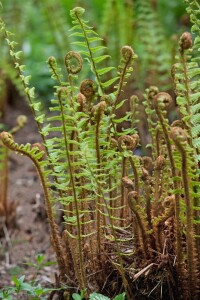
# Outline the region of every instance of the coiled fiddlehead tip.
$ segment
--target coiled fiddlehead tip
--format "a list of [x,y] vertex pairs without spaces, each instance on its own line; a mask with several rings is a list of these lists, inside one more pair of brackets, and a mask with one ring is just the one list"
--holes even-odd
[[0,138],[2,141],[4,145],[13,150],[16,150],[11,146],[14,144],[14,140],[12,134],[8,132],[4,131],[0,133]]
[[177,147],[182,147],[180,148],[184,147],[184,146],[187,141],[187,134],[184,129],[183,129],[180,127],[172,127],[170,132],[170,136],[174,142]]
[[129,190],[133,189],[133,181],[129,178],[127,176],[123,176],[125,177],[122,177],[121,182],[122,180],[122,184],[125,185],[123,186]]
[[172,102],[172,98],[168,93],[164,92],[161,92],[159,93],[155,96],[153,101],[155,109],[159,109],[157,108],[163,109],[167,108]]
[[184,128],[184,124],[182,120],[176,120],[171,123],[171,127],[177,127]]
[[125,149],[127,150],[131,150],[133,151],[137,147],[139,139],[139,136],[136,134],[132,136],[126,135],[119,137],[118,140],[119,149],[121,150]]
[[56,64],[56,58],[54,56],[50,56],[47,61],[47,62],[50,66],[54,66],[52,65]]
[[16,123],[17,121],[17,126],[18,124],[21,128],[22,127],[26,124],[28,119],[27,118],[25,115],[19,115],[17,118]]
[[5,131],[4,131],[0,133],[0,137],[3,142],[7,140],[8,139],[12,139],[13,141],[13,136],[9,133]]
[[190,49],[192,46],[192,37],[191,33],[187,32],[184,32],[180,38],[179,43],[179,50],[180,52],[184,52],[184,50]]
[[104,112],[106,110],[107,106],[106,101],[101,101],[97,104],[96,108],[97,106],[97,108],[100,112]]
[[125,63],[130,63],[132,58],[133,58],[134,54],[134,53],[133,49],[129,46],[123,46],[121,49],[121,54],[123,59]]
[[152,158],[147,156],[143,156],[145,157],[142,157],[142,160],[144,168],[149,171],[150,170],[152,169],[153,161],[152,163]]
[[86,98],[86,99],[90,101],[93,97],[95,93],[96,88],[95,83],[93,80],[90,79],[86,79],[81,82],[80,91]]
[[137,95],[132,95],[130,98],[130,110],[133,111],[134,111],[135,107],[139,102],[139,99]]
[[64,60],[67,71],[70,74],[76,74],[80,72],[83,66],[83,60],[81,56],[78,52],[73,51],[69,51],[65,56]]
[[148,97],[150,100],[154,99],[154,98],[159,92],[159,91],[158,87],[154,86],[150,86],[149,90],[148,88],[147,91]]
[[70,10],[70,15],[72,19],[77,19],[78,16],[79,18],[83,16],[82,15],[85,13],[85,9],[81,7],[75,7],[74,9]]
[[108,106],[110,104],[112,100],[110,95],[108,95],[104,94],[101,98],[101,101],[105,101],[107,104]]
[[155,162],[155,170],[162,170],[165,164],[165,159],[163,155],[159,155],[161,156],[158,156]]
[[59,98],[62,98],[60,97],[64,96],[68,95],[68,91],[67,87],[60,87],[57,92]]
[[163,203],[164,211],[165,209],[164,217],[165,222],[166,220],[166,219],[170,218],[175,212],[175,196],[173,195],[169,195],[171,196],[167,196],[164,200]]
[[173,207],[174,207],[175,203],[175,196],[173,195],[169,196],[168,196],[164,199],[163,203],[163,207],[166,209]]
[[137,95],[133,95],[130,97],[130,101],[134,102],[134,103],[139,101],[139,99]]
[[131,135],[132,138],[133,139],[135,144],[135,148],[138,146],[139,142],[139,135],[138,134],[135,134]]

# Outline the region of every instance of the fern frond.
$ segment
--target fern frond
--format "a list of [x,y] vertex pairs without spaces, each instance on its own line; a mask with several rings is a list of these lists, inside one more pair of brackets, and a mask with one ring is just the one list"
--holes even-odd
[[[183,190],[186,209],[185,211],[186,217],[186,233],[187,255],[187,265],[189,277],[189,284],[188,282],[190,297],[195,298],[198,292],[198,266],[196,258],[197,256],[197,251],[193,234],[194,234],[194,227],[193,220],[194,216],[193,207],[193,199],[195,198],[194,187],[190,181],[196,177],[194,165],[192,162],[191,156],[193,155],[193,151],[188,144],[186,132],[182,128],[174,127],[171,131],[171,136],[178,150],[181,154],[182,159],[181,166],[182,174]],[[200,183],[196,182],[196,187]],[[195,196],[198,198],[198,195]]]
[[199,152],[198,145],[198,139],[200,132],[199,130],[200,118],[198,111],[199,107],[199,99],[200,95],[199,88],[199,71],[200,69],[198,63],[191,58],[192,44],[192,38],[189,33],[185,33],[180,37],[179,49],[180,55],[178,63],[174,65],[173,72],[176,93],[177,95],[177,103],[179,106],[182,119],[185,128],[187,129],[190,141],[190,146],[192,143],[196,151],[197,156]]
[[0,135],[2,141],[5,146],[12,150],[20,153],[27,156],[31,159],[35,166],[39,174],[42,185],[44,190],[46,206],[51,232],[51,237],[53,241],[52,245],[57,256],[58,263],[61,275],[64,279],[64,272],[68,265],[62,244],[60,235],[59,235],[57,226],[55,222],[54,216],[51,203],[52,196],[48,189],[48,180],[47,180],[49,173],[47,169],[48,163],[44,158],[45,153],[41,144],[33,145],[29,144],[23,145],[24,144],[19,145],[14,142],[12,135],[6,132],[2,132]]
[[89,23],[82,18],[84,13],[84,9],[79,7],[71,10],[71,16],[75,25],[71,30],[76,31],[71,35],[78,37],[82,40],[71,43],[80,47],[84,50],[79,52],[89,58],[88,62],[89,62],[91,69],[95,76],[95,79],[98,85],[100,97],[104,95],[104,89],[110,86],[114,81],[110,81],[104,82],[101,80],[101,76],[106,74],[115,68],[111,67],[101,68],[97,67],[97,64],[101,63],[109,57],[108,55],[103,55],[97,56],[97,52],[101,52],[106,48],[101,45],[97,46],[97,43],[102,41],[102,40],[95,31],[91,27],[86,24]]

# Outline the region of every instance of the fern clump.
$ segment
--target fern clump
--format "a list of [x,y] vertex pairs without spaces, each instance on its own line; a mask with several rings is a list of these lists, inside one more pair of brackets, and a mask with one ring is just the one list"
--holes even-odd
[[[133,71],[134,62],[137,57],[131,47],[126,45],[121,48],[119,65],[117,69],[100,65],[110,58],[103,52],[105,48],[102,44],[102,40],[84,18],[84,9],[79,6],[70,11],[73,22],[71,38],[77,40],[72,43],[79,51],[70,50],[64,57],[65,72],[62,71],[55,57],[49,57],[48,63],[52,78],[55,82],[55,91],[47,116],[42,110],[41,102],[35,98],[34,89],[29,87],[29,77],[25,76],[19,59],[20,53],[16,53],[15,46],[3,22],[1,28],[24,86],[26,94],[42,138],[42,143],[20,145],[14,141],[11,133],[1,132],[1,140],[5,146],[30,158],[38,171],[44,191],[46,208],[50,227],[51,242],[56,254],[60,275],[57,284],[71,286],[73,280],[73,288],[87,291],[85,297],[88,298],[90,292],[103,290],[112,296],[124,289],[127,299],[131,300],[152,294],[157,299],[167,298],[174,299],[183,295],[183,299],[199,299],[199,267],[197,255],[199,248],[199,201],[198,148],[195,143],[197,137],[194,133],[195,117],[191,116],[190,107],[195,106],[197,94],[192,94],[197,85],[193,73],[197,75],[199,71],[199,65],[187,63],[187,50],[192,46],[191,35],[185,34],[181,37],[179,62],[174,68],[174,82],[177,95],[177,103],[180,109],[180,119],[169,125],[167,110],[173,99],[167,92],[161,92],[154,86],[146,90],[144,103],[151,141],[148,146],[151,150],[151,156],[141,156],[137,155],[142,137],[138,133],[136,127],[139,121],[137,113],[138,99],[135,95],[131,96],[131,110],[120,119],[115,112],[128,100],[124,96],[126,85]],[[58,202],[62,209],[64,228],[60,233],[55,215]],[[90,65],[91,73],[87,78],[81,78],[86,63]],[[124,120],[131,125],[120,132],[116,128]],[[71,291],[66,290],[60,294],[63,299],[71,295]],[[175,284],[180,288],[174,290]]]

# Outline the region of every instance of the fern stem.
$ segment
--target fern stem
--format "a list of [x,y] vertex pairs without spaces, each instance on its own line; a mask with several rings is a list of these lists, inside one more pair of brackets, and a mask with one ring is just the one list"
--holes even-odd
[[[167,119],[166,121],[163,115],[163,112],[161,112],[161,106],[163,110],[163,105],[165,105],[165,100],[170,97],[169,96],[168,94],[164,93],[158,93],[154,99],[154,106],[163,131],[166,144],[170,163],[171,167],[171,170],[173,179],[174,189],[178,191],[179,187],[177,180],[175,180],[176,175],[176,168],[174,160],[172,153],[171,144],[169,134],[167,128]],[[175,211],[176,233],[176,245],[177,261],[178,275],[179,273],[181,277],[182,276],[181,271],[181,266],[183,259],[181,243],[181,231],[180,210],[180,197],[178,193],[175,193]]]
[[[123,284],[127,295],[127,299],[130,300],[134,300],[134,297],[126,278],[121,255],[119,246],[115,229],[113,222],[113,218],[112,217],[110,208],[108,207],[108,203],[105,198],[104,196],[104,192],[101,184],[99,181],[99,176],[98,176],[98,180],[96,176],[95,175],[94,178],[97,184],[98,188],[98,194],[100,195],[100,199],[98,199],[98,202],[101,198],[102,199],[108,214],[109,224],[111,228],[113,237],[114,237],[114,241],[116,246],[117,252],[117,256],[119,261],[119,265],[118,269],[122,278]],[[100,145],[100,126],[101,120],[105,107],[105,103],[106,102],[102,101],[97,105],[96,110],[96,133],[95,137],[96,141],[96,153],[97,157],[98,175],[102,172],[98,173],[101,171],[102,162],[101,160]],[[98,223],[97,230],[99,230],[100,226]],[[100,240],[97,242],[100,243]],[[99,212],[100,214],[100,210],[99,208]],[[99,221],[97,220],[97,222],[101,222]],[[99,235],[98,231],[97,234]]]
[[[37,121],[37,114],[34,108],[34,105],[33,100],[28,91],[28,86],[25,81],[24,78],[23,74],[20,68],[20,66],[15,56],[13,56],[13,60],[15,64],[15,68],[17,69],[18,73],[18,75],[21,79],[26,95],[29,105],[35,121],[37,125],[38,130],[42,139],[49,162],[50,168],[51,168],[53,173],[54,173],[54,167],[53,167],[50,155],[49,150],[46,144],[46,139],[44,135],[40,133],[42,132],[42,128],[40,122]],[[9,37],[7,31],[3,22],[2,22],[4,30],[4,34],[8,44],[10,51],[15,52],[15,47],[9,43]],[[61,198],[62,198],[62,191],[58,189],[58,193]],[[57,184],[58,182],[58,180],[56,176],[54,176],[54,179]],[[60,82],[60,80],[56,73],[56,76],[59,82]]]
[[[100,211],[101,207],[100,208],[101,203],[100,188],[99,189],[100,184],[98,184],[98,188],[97,205],[97,242],[98,248],[97,246],[98,256],[99,256],[101,252],[101,235],[102,237],[101,228],[101,215]],[[98,176],[98,178],[100,174],[101,176],[101,160],[100,151],[99,134],[100,126],[99,122],[97,122],[95,130],[96,130],[95,139],[96,156],[97,160]],[[100,178],[99,179],[100,181]]]
[[61,88],[58,93],[58,97],[60,108],[61,115],[63,128],[63,135],[65,147],[66,157],[67,155],[67,161],[69,169],[70,179],[72,186],[73,195],[74,199],[76,216],[77,225],[78,243],[78,249],[80,261],[81,284],[81,289],[85,288],[86,286],[86,281],[84,268],[83,257],[81,241],[81,227],[79,214],[79,210],[78,199],[77,199],[75,183],[73,173],[73,169],[71,163],[70,155],[68,147],[67,133],[65,123],[65,117],[64,110],[62,102],[62,92],[68,93],[67,92],[65,88]]
[[42,185],[44,191],[45,201],[45,206],[50,226],[51,234],[52,240],[51,238],[52,245],[56,254],[59,269],[61,276],[62,279],[64,280],[66,274],[68,269],[68,265],[66,259],[63,246],[62,245],[61,238],[59,235],[57,224],[55,222],[51,204],[51,196],[49,192],[48,185],[45,178],[44,173],[44,172],[41,167],[39,161],[33,156],[35,155],[31,155],[29,151],[25,151],[22,147],[15,143],[10,134],[6,132],[2,132],[1,135],[2,140],[5,146],[14,151],[16,151],[30,158],[34,164],[38,172]]
[[117,103],[118,103],[120,95],[122,91],[122,89],[124,85],[125,77],[128,66],[129,68],[130,63],[129,59],[128,61],[126,61],[125,65],[121,74],[118,86],[116,93],[116,96],[115,101],[113,107],[113,112],[115,111]]
[[[0,179],[0,186],[1,190],[0,199],[0,207],[2,211],[1,212],[2,215],[5,216],[7,215],[7,201],[8,183],[8,149],[0,145],[0,149],[1,147],[2,149],[1,158],[2,158],[1,162]],[[1,152],[1,149],[0,150]]]
[[197,268],[195,256],[196,252],[194,238],[193,214],[193,203],[190,188],[191,184],[190,181],[190,177],[191,171],[189,166],[190,160],[189,156],[190,154],[188,150],[187,140],[187,136],[184,130],[178,127],[174,127],[171,131],[171,136],[181,155],[182,159],[181,166],[182,172],[181,172],[184,191],[184,197],[186,208],[186,238],[187,258],[188,280],[189,292],[192,299],[197,299]]
[[139,201],[140,189],[139,175],[136,167],[132,156],[129,157],[129,158],[131,165],[132,169],[133,169],[134,176],[135,188],[136,193],[137,191],[138,198],[137,202]]
[[[125,204],[126,190],[124,185],[121,180],[121,207],[122,207],[120,211],[121,226],[125,225],[124,224],[125,212]],[[126,165],[127,159],[128,158],[124,157],[122,159],[122,178],[126,176]]]
[[[136,229],[137,228],[139,228],[139,233],[137,229],[136,230],[138,234],[139,238],[138,239],[140,246],[141,249],[145,258],[145,259],[149,259],[151,257],[149,241],[147,233],[147,229],[148,231],[146,224],[146,215],[144,218],[144,214],[139,211],[139,205],[141,204],[137,204],[137,196],[138,198],[137,192],[133,191],[130,191],[128,195],[128,203],[130,208],[134,214],[137,221]],[[141,240],[140,238],[141,235]]]
[[197,280],[196,276],[197,268],[195,262],[195,251],[194,238],[193,217],[192,201],[189,189],[190,183],[189,185],[189,180],[190,180],[188,175],[189,173],[187,159],[187,155],[185,149],[182,149],[181,153],[182,157],[182,173],[184,192],[184,196],[186,207],[186,236],[187,254],[187,258],[188,276],[191,299],[197,299],[196,288],[197,290]]
[[101,96],[104,95],[104,90],[98,73],[96,67],[96,65],[93,58],[93,54],[91,50],[90,43],[89,43],[87,35],[85,29],[81,20],[79,17],[78,13],[76,12],[75,14],[78,21],[82,29],[82,31],[84,35],[87,46],[91,60],[92,65],[96,79],[99,87]]
[[130,288],[127,280],[126,277],[123,265],[123,263],[122,259],[118,242],[115,228],[113,222],[112,216],[110,210],[110,209],[108,206],[108,204],[104,197],[102,188],[98,181],[97,182],[99,189],[99,191],[105,205],[108,215],[110,226],[112,230],[112,234],[114,238],[114,242],[116,246],[117,255],[119,262],[119,267],[118,269],[122,278],[123,284],[126,292],[127,300],[134,300],[135,298]]
[[[187,60],[185,55],[185,51],[181,52],[181,62],[183,66],[183,70],[185,81],[184,79],[185,88],[186,106],[187,116],[191,116],[190,103],[190,95],[189,80],[187,75],[188,73],[187,64]],[[192,140],[191,123],[191,119],[187,120],[187,124],[185,121],[184,123],[187,130],[189,134],[189,143],[192,148]]]

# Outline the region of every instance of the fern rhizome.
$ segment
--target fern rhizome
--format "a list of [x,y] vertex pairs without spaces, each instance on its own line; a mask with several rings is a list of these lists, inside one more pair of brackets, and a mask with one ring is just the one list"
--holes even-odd
[[[41,113],[41,104],[34,96],[34,88],[29,88],[29,77],[24,76],[24,66],[20,64],[20,52],[15,52],[15,44],[11,39],[11,34],[5,29],[5,24],[1,20],[1,29],[6,39],[17,70],[22,81],[43,142],[34,144],[17,144],[10,133],[2,132],[1,138],[5,146],[30,158],[38,171],[44,191],[46,209],[50,226],[51,242],[56,255],[59,269],[60,299],[68,299],[73,291],[86,289],[85,299],[93,291],[100,291],[112,297],[121,291],[125,290],[127,299],[175,299],[196,300],[200,297],[198,252],[200,252],[199,233],[200,229],[199,212],[200,207],[199,168],[200,123],[199,112],[199,72],[199,5],[196,1],[188,2],[188,9],[197,34],[194,43],[195,59],[192,55],[192,39],[190,33],[185,33],[180,37],[178,62],[173,68],[174,85],[181,118],[170,125],[167,118],[167,108],[173,98],[167,93],[161,92],[154,86],[146,90],[144,102],[151,142],[148,146],[151,150],[151,157],[136,155],[140,140],[137,130],[138,117],[136,113],[138,100],[136,96],[130,98],[131,110],[122,118],[118,118],[115,112],[126,102],[123,91],[133,70],[133,63],[137,57],[131,47],[125,45],[121,50],[121,59],[117,71],[112,67],[105,67],[105,63],[109,58],[99,36],[83,17],[85,9],[78,7],[72,10],[71,15],[74,25],[71,30],[71,37],[75,40],[72,44],[78,48],[79,52],[69,51],[64,58],[65,74],[61,71],[53,55],[47,60],[52,77],[55,81],[55,97],[51,101],[50,114]],[[90,65],[91,75],[79,83],[79,75],[85,63]],[[61,232],[57,223],[56,208],[58,203],[62,210],[64,227]],[[119,133],[116,126],[123,121],[128,121],[131,125]],[[115,70],[117,77],[110,76]]]

